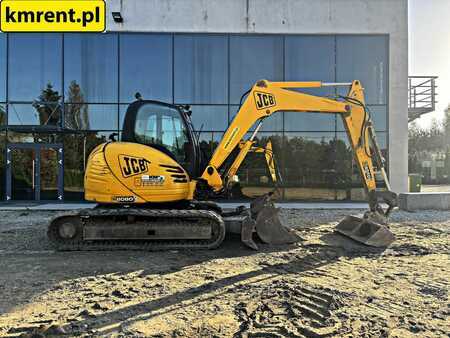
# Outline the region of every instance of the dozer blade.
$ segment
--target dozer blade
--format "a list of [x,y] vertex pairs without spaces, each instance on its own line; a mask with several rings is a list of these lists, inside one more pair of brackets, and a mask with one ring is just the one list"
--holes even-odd
[[298,242],[300,238],[293,230],[289,229],[282,224],[279,218],[278,214],[279,210],[272,205],[267,205],[259,211],[257,215],[256,222],[256,231],[261,240],[265,243],[272,244],[290,244]]
[[388,247],[395,239],[395,237],[391,231],[386,226],[379,224],[367,219],[354,216],[347,216],[336,226],[335,231],[365,245],[376,247]]

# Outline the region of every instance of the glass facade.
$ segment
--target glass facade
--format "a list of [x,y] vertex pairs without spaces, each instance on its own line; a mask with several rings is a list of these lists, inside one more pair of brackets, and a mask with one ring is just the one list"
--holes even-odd
[[[54,198],[58,181],[48,175],[57,171],[51,163],[40,163],[39,172],[22,172],[6,166],[8,144],[49,143],[53,148],[40,148],[39,158],[52,163],[59,157],[55,152],[60,145],[63,152],[64,179],[63,184],[63,200],[81,200],[83,196],[83,176],[86,158],[93,147],[117,134],[119,138],[127,105],[140,93],[144,99],[191,105],[193,122],[205,154],[211,154],[238,109],[241,97],[257,80],[347,82],[357,79],[362,81],[366,91],[366,100],[376,127],[378,140],[386,152],[388,129],[389,39],[387,35],[258,35],[218,34],[151,34],[129,33],[85,34],[34,34],[0,34],[0,99],[1,177],[0,198],[6,199],[9,193],[21,191],[21,196],[36,196],[36,179],[40,184],[41,196]],[[263,145],[270,139],[275,150],[276,162],[283,180],[282,191],[284,199],[323,199],[338,200],[351,198],[353,190],[361,187],[340,117],[334,114],[280,112],[265,120],[257,139]],[[262,154],[254,153],[247,159],[238,173],[244,195],[253,197],[272,187]],[[13,163],[23,163],[18,168],[32,165],[37,152],[20,146],[14,153]],[[303,90],[314,95],[347,94],[340,89],[326,88]]]

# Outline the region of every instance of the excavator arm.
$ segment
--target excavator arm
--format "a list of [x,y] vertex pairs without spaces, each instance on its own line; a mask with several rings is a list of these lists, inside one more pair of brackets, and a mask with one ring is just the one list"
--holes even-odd
[[272,143],[269,139],[265,147],[257,146],[254,141],[246,140],[248,141],[241,141],[239,144],[239,148],[240,150],[226,174],[225,181],[225,185],[228,186],[233,180],[240,166],[244,160],[248,153],[264,153],[265,158],[268,169],[273,183],[277,184],[280,179],[281,181],[281,176],[278,175],[275,159],[274,152],[273,154]]
[[[384,167],[384,160],[375,138],[375,133],[370,116],[365,105],[364,90],[360,82],[356,80],[351,83],[338,84],[317,82],[272,82],[265,80],[260,80],[251,89],[214,153],[201,177],[216,192],[224,191],[231,174],[235,174],[253,145],[254,139],[262,125],[264,119],[278,112],[285,111],[302,113],[306,112],[311,113],[339,114],[342,119],[350,145],[353,149],[355,161],[359,170],[368,198],[370,211],[366,213],[365,219],[386,225],[386,218],[397,203],[396,194],[390,191],[390,187]],[[303,88],[318,88],[327,86],[349,86],[348,95],[331,98],[322,97],[306,94],[299,91]],[[231,167],[223,177],[219,171],[225,161],[239,144],[241,144],[240,150]],[[377,187],[376,177],[378,172],[384,181],[387,191],[380,191]],[[243,140],[244,136],[256,122],[256,127],[247,141]],[[380,199],[389,206],[384,210],[381,206]]]

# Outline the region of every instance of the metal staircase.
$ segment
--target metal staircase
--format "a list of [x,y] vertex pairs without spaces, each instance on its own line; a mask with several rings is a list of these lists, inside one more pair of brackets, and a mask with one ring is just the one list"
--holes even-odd
[[409,76],[408,81],[408,95],[409,93],[408,102],[408,121],[411,122],[418,118],[424,114],[435,111],[436,99],[437,94],[436,91],[436,82],[437,76]]

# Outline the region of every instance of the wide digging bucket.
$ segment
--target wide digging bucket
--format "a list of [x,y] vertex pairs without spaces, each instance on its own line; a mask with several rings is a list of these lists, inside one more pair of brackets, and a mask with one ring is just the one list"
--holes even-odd
[[301,238],[292,230],[283,225],[280,220],[278,214],[279,210],[272,205],[268,205],[261,209],[258,213],[256,220],[256,231],[261,240],[265,243],[272,244],[290,244],[298,242]]
[[385,226],[374,222],[367,219],[354,216],[347,216],[336,226],[335,231],[352,239],[369,246],[378,247],[388,247],[395,239],[395,237],[391,231]]

